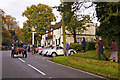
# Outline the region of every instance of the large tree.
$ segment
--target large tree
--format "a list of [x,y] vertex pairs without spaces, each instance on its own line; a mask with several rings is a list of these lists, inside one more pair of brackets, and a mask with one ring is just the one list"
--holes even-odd
[[96,3],[97,5],[96,6],[96,10],[98,19],[100,22],[100,26],[98,28],[98,35],[102,35],[106,40],[107,38],[107,42],[111,44],[111,40],[114,39],[120,44],[120,36],[119,38],[120,34],[120,29],[119,31],[120,27],[120,2],[116,2],[112,3],[114,2],[105,3],[101,2],[102,3]]
[[[2,44],[6,45],[10,45],[10,43],[11,43],[17,39],[18,39],[18,35],[19,37],[18,33],[16,36],[16,33],[14,33],[18,31],[14,28],[17,27],[19,28],[18,23],[16,20],[16,18],[11,16],[12,15],[3,15],[2,18]],[[22,34],[21,33],[21,35],[22,35]]]
[[2,45],[7,45],[7,46],[11,44],[12,42],[12,37],[11,39],[12,36],[10,32],[10,31],[3,27],[2,30]]
[[[78,2],[62,2],[62,0],[61,0],[61,4],[58,6],[54,8],[57,8],[58,11],[60,11],[62,13],[62,26],[63,26],[63,43],[64,43],[64,50],[66,54],[66,37],[65,37],[65,27],[68,27],[71,28],[71,26],[70,27],[68,25],[72,23],[75,22],[74,24],[76,24],[76,22],[74,20],[76,20],[74,15],[76,12],[79,11],[84,4],[84,3],[87,3],[84,1],[84,2],[80,2],[79,0]],[[88,7],[85,7],[85,8],[88,8],[91,7],[93,4],[88,6]],[[74,30],[74,33],[73,34],[77,34],[75,33],[75,29],[77,29],[77,28],[72,29]],[[74,39],[75,39],[75,36],[74,36]],[[76,40],[74,40],[76,42]],[[71,30],[71,29],[68,29]],[[72,22],[70,23],[70,22]],[[74,18],[73,17],[74,17]],[[73,18],[73,19],[72,19]],[[72,21],[73,21],[73,22]],[[78,25],[78,24],[77,24]],[[78,26],[77,26],[78,27]]]
[[[86,23],[90,23],[91,22],[90,17],[89,15],[85,15],[80,18],[82,19],[78,19],[78,17],[79,16],[76,15],[72,16],[72,17],[70,21],[67,25],[67,30],[72,33],[74,39],[74,43],[78,42],[76,40],[77,31],[78,32],[83,32],[88,29],[85,28],[87,27],[91,27],[88,25],[86,25]],[[87,26],[84,26],[85,25]]]
[[17,25],[17,23],[16,18],[11,16],[12,15],[7,15],[3,16],[3,21],[5,25],[4,26],[5,28],[9,30],[13,28],[13,27]]
[[45,28],[49,23],[50,25],[50,23],[54,18],[55,20],[55,17],[53,13],[52,12],[52,8],[46,5],[38,3],[40,4],[36,5],[32,5],[29,7],[26,8],[28,9],[24,11],[22,15],[26,17],[27,17],[28,20],[24,23],[23,29],[25,37],[27,40],[29,38],[30,40],[31,34],[31,28],[34,27],[37,33],[36,32],[36,37],[38,38],[34,38],[40,40],[39,34],[40,35],[44,34],[42,33],[45,32]]

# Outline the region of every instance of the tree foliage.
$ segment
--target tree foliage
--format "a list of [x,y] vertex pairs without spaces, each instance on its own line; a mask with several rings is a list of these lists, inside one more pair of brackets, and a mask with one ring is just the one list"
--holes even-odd
[[6,15],[4,16],[3,17],[3,21],[5,25],[4,26],[5,28],[9,30],[13,28],[13,27],[17,25],[16,18],[11,16],[12,15]]
[[103,36],[103,37],[107,39],[108,43],[112,44],[111,43],[112,38],[113,39],[117,41],[119,44],[120,42],[120,36],[119,38],[120,34],[120,29],[119,31],[120,27],[120,2],[116,2],[112,3],[114,2],[105,3],[99,2],[101,3],[95,3],[97,4],[96,9],[98,19],[100,22],[101,23],[98,29],[98,34]]
[[[5,45],[10,45],[13,41],[18,40],[20,40],[24,37],[20,37],[21,34],[22,36],[21,30],[18,25],[18,22],[17,22],[15,17],[13,17],[10,15],[3,15],[2,18],[2,44]],[[19,28],[19,31],[16,29]],[[20,34],[17,34],[18,33]]]
[[76,36],[77,32],[83,32],[88,29],[85,28],[90,26],[82,26],[85,25],[85,24],[90,22],[90,18],[89,15],[87,15],[83,16],[81,20],[79,20],[77,15],[76,15],[72,16],[72,17],[70,21],[67,25],[67,30],[73,34],[74,42],[74,43],[78,42],[76,40]]
[[7,45],[7,46],[11,44],[12,38],[11,40],[12,35],[11,35],[10,31],[3,27],[2,30],[2,45]]
[[31,28],[34,27],[35,27],[36,33],[37,31],[36,36],[38,38],[34,38],[40,40],[39,38],[41,38],[38,36],[43,34],[44,31],[45,33],[45,28],[49,23],[50,25],[50,23],[54,18],[55,20],[55,17],[53,13],[52,12],[52,8],[46,5],[38,3],[40,4],[37,5],[32,5],[29,7],[26,8],[28,9],[24,11],[22,15],[26,17],[27,17],[28,20],[24,23],[23,30],[25,37],[25,39],[27,39],[31,37]]
[[[67,30],[73,34],[75,44],[77,42],[76,39],[76,33],[79,31],[80,32],[82,28],[82,31],[86,30],[86,26],[82,26],[89,21],[90,21],[90,16],[86,15],[88,16],[83,15],[79,15],[75,13],[79,11],[80,11],[81,7],[83,7],[83,6],[85,2],[64,2],[64,4],[60,4],[60,6],[58,6],[58,11],[63,12],[61,13],[65,13],[64,14],[63,18],[64,16],[64,21],[63,25],[64,23],[67,28]],[[91,5],[87,7],[84,8],[90,8],[88,7],[93,6]],[[81,17],[82,19],[82,20],[78,18]]]

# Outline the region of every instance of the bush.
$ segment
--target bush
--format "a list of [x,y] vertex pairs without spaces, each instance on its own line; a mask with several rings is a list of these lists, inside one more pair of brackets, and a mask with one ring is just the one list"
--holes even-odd
[[76,50],[77,51],[81,51],[82,49],[82,48],[81,44],[77,43],[70,43],[70,44],[69,48],[72,49]]
[[[70,43],[70,44],[69,48],[72,49],[73,49],[77,51],[81,51],[82,49],[82,48],[81,44],[77,43]],[[86,50],[95,50],[95,43],[93,42],[86,42]]]
[[95,50],[95,42],[86,42],[86,50]]

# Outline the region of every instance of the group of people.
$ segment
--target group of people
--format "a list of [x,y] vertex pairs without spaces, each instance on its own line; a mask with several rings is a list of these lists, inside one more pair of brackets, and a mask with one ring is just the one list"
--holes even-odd
[[33,44],[31,47],[30,46],[30,45],[23,44],[23,42],[21,41],[16,40],[18,41],[13,42],[12,47],[12,49],[20,48],[24,48],[24,51],[30,52],[30,48],[31,48],[32,55],[35,54],[35,49]]
[[[99,60],[101,60],[101,53],[103,56],[106,60],[107,62],[109,60],[104,53],[105,45],[105,43],[103,39],[102,40],[102,36],[98,36],[98,34],[95,39],[94,39],[96,43],[95,46],[96,50],[96,54],[100,55],[99,56]],[[114,59],[116,63],[117,61],[118,63],[118,55],[117,57],[118,53],[118,46],[116,42],[114,41],[116,40],[112,40],[112,44],[109,48],[111,49],[111,55],[110,60],[112,63]],[[86,52],[85,47],[86,49],[86,41],[84,36],[82,42],[81,40],[81,44],[83,51],[84,54]],[[67,42],[66,47],[66,56],[68,56],[69,45]]]
[[[96,47],[96,54],[99,54],[99,60],[101,60],[101,55],[102,53],[103,57],[105,57],[107,61],[109,60],[104,53],[105,45],[105,43],[101,36],[98,37],[97,35],[95,40],[96,42],[95,49]],[[111,49],[111,55],[110,60],[112,63],[114,59],[116,63],[117,61],[118,63],[118,55],[117,57],[118,53],[118,46],[116,42],[114,41],[116,40],[112,40],[112,44],[109,48]]]

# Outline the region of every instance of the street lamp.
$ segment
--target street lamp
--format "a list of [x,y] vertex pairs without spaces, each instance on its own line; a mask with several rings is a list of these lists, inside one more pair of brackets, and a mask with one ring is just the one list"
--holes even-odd
[[32,45],[34,45],[34,38],[35,28],[33,27],[31,28],[32,34]]

